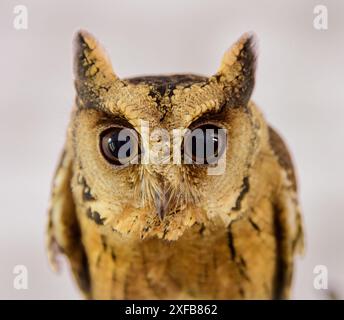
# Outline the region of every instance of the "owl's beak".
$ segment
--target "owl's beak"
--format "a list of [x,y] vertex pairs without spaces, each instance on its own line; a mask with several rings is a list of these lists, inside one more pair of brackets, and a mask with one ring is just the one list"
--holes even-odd
[[166,168],[159,166],[153,167],[154,171],[154,175],[155,179],[151,184],[151,189],[150,193],[152,196],[151,198],[154,212],[158,217],[160,221],[163,221],[165,218],[171,211],[175,206],[175,202],[176,198],[175,195],[175,191],[168,180],[164,177],[167,175]]
[[161,193],[156,193],[155,198],[155,206],[156,212],[161,222],[162,221],[163,221],[168,209],[168,202],[165,191]]

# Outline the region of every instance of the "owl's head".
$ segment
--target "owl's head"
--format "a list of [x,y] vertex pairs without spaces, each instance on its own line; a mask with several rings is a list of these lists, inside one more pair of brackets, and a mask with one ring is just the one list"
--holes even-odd
[[248,171],[254,161],[259,143],[257,131],[259,117],[249,101],[254,86],[255,58],[253,35],[244,34],[225,54],[218,72],[210,77],[191,75],[149,76],[121,79],[114,73],[110,61],[97,41],[88,32],[82,31],[76,35],[74,67],[75,71],[76,103],[70,130],[74,162],[73,171],[73,190],[76,203],[99,227],[133,238],[147,238],[155,236],[174,241],[193,225],[228,223],[240,215],[242,195],[249,189]]

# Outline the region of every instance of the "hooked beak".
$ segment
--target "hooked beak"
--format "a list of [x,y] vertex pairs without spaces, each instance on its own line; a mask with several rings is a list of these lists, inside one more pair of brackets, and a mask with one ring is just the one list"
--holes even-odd
[[175,206],[175,195],[169,184],[164,181],[160,181],[157,188],[155,189],[154,204],[156,213],[161,221],[163,221],[166,216]]
[[155,195],[154,203],[155,205],[156,212],[161,222],[162,221],[163,221],[165,216],[168,211],[169,205],[169,201],[167,193],[165,190],[162,190],[162,192],[157,192]]

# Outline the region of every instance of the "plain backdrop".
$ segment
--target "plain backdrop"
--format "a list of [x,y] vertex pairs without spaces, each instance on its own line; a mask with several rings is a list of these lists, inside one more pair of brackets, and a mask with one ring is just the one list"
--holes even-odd
[[[293,298],[324,299],[336,297],[344,298],[344,197],[343,150],[344,86],[344,1],[275,1],[182,0],[166,1],[157,0],[87,1],[0,1],[0,162],[0,298],[37,299],[79,299],[80,295],[72,281],[66,264],[61,275],[54,274],[48,266],[44,244],[44,237],[51,180],[64,139],[74,96],[72,68],[72,37],[77,29],[84,28],[96,35],[108,51],[117,74],[123,77],[144,74],[193,72],[208,75],[215,73],[225,50],[245,31],[255,31],[259,40],[259,54],[256,85],[253,96],[270,123],[282,133],[291,149],[297,168],[305,226],[307,247],[305,257],[297,259],[294,283]],[[318,3],[328,7],[328,30],[316,30],[313,26],[313,9]],[[13,28],[14,8],[18,3],[28,7],[28,30],[17,30]],[[313,287],[314,269],[318,265],[327,266],[329,281],[329,290],[318,290]],[[16,290],[13,285],[15,265],[25,265],[28,270],[28,290]]]

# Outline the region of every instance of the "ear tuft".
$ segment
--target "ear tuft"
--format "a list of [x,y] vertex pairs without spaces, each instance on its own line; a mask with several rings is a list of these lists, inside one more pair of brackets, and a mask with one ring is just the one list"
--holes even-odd
[[256,63],[256,36],[252,33],[245,33],[225,54],[218,72],[216,76],[219,82],[223,83],[229,99],[232,100],[234,104],[246,104],[250,98],[254,87]]
[[88,32],[84,30],[81,30],[76,33],[74,40],[74,72],[76,80],[97,80],[97,82],[106,80],[110,80],[116,78],[113,72],[110,60],[106,54],[105,51],[93,36]]

